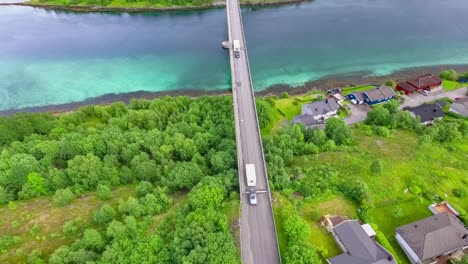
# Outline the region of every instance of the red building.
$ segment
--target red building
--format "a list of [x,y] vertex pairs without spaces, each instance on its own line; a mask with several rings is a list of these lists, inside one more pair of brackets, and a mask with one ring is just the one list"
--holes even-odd
[[407,81],[398,83],[396,87],[397,90],[402,91],[407,95],[414,92],[424,90],[430,90],[435,87],[439,87],[442,83],[442,79],[437,76],[432,74],[424,74],[412,80]]

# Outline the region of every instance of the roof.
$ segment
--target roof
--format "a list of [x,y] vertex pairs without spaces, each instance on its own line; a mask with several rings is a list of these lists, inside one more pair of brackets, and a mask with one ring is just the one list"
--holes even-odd
[[335,111],[339,109],[339,106],[335,99],[329,98],[330,99],[326,99],[318,101],[303,105],[301,114],[304,115],[308,115],[315,116],[327,114],[327,113]]
[[417,90],[417,88],[405,82],[401,82],[397,84],[397,87],[399,87],[408,92],[411,93]]
[[369,237],[375,236],[376,234],[375,230],[368,224],[365,224],[361,225],[361,226]]
[[362,227],[357,220],[348,220],[334,227],[333,229],[339,239],[346,248],[348,252],[329,259],[327,260],[332,264],[396,264],[396,263],[392,255],[385,250],[368,236],[366,232]]
[[308,115],[298,115],[300,116],[295,116],[292,121],[292,123],[301,123],[305,126],[309,126],[314,125],[319,123],[313,118],[315,117]]
[[431,74],[426,74],[419,76],[412,80],[407,81],[407,83],[408,83],[415,87],[419,89],[426,87],[428,87],[440,85],[441,81],[442,81],[441,78],[435,75]]
[[365,98],[362,92],[355,92],[357,93],[352,93],[348,94],[348,96],[352,94],[353,95],[360,101],[364,101],[365,99]]
[[430,121],[433,121],[434,119],[443,117],[445,114],[439,104],[423,104],[419,106],[412,108],[407,108],[407,110],[411,112],[415,115],[420,117],[420,121],[423,123]]
[[445,253],[460,247],[468,246],[468,239],[463,240],[462,236],[468,233],[468,229],[462,224],[458,218],[446,212],[444,212],[397,228],[396,231],[405,241],[409,246],[421,260],[424,260],[441,255]]
[[381,86],[368,90],[367,90],[362,93],[368,94],[367,95],[371,101],[376,101],[391,97],[396,96],[396,94],[392,87],[386,86]]
[[457,100],[455,100],[452,104],[450,109],[451,111],[464,116],[468,116],[468,97],[465,98]]

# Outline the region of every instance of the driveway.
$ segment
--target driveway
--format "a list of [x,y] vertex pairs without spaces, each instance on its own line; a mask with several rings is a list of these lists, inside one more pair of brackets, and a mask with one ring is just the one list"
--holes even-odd
[[349,125],[356,123],[361,122],[365,120],[367,116],[367,114],[371,109],[368,105],[364,104],[360,105],[355,105],[349,102],[348,106],[350,109],[351,115],[344,118],[345,123]]
[[415,107],[421,105],[425,103],[434,101],[442,98],[447,97],[453,100],[457,97],[466,97],[467,89],[467,87],[463,87],[465,88],[460,88],[456,90],[448,91],[443,90],[443,89],[436,91],[431,92],[430,94],[426,96],[422,94],[418,93],[414,93],[409,95],[405,95],[402,97],[406,100],[405,101],[404,103],[400,105],[400,109],[403,109],[405,107]]

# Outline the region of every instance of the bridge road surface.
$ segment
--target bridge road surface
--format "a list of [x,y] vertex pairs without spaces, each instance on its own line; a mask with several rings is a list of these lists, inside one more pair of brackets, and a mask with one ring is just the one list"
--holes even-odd
[[[241,198],[240,237],[242,264],[275,264],[281,262],[279,252],[276,229],[274,222],[267,176],[255,105],[248,59],[239,4],[238,0],[227,0],[226,5],[228,22],[229,40],[232,45],[234,39],[240,41],[240,58],[235,58],[232,48],[230,50],[231,75],[232,79],[237,148],[240,192]],[[256,174],[257,206],[250,205],[247,190],[245,174],[245,164],[255,164]]]

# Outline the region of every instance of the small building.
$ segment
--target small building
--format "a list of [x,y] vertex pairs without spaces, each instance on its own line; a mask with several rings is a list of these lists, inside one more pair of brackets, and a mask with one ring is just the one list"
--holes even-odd
[[451,106],[450,109],[451,112],[464,116],[468,116],[468,97],[465,98],[457,100],[454,101]]
[[449,256],[467,249],[468,247],[468,230],[458,218],[448,212],[444,212],[397,228],[395,238],[405,253],[412,264],[428,264],[437,263],[438,260],[445,259]]
[[417,91],[427,90],[429,91],[434,88],[436,87],[440,87],[442,83],[442,79],[439,77],[435,75],[431,74],[425,74],[423,75],[417,77],[417,78],[403,82],[398,83],[396,87],[397,90],[402,91],[407,95],[413,93]]
[[433,104],[423,104],[419,106],[412,108],[405,108],[405,110],[408,110],[411,114],[414,117],[418,116],[420,118],[420,122],[423,124],[427,125],[429,124],[433,124],[435,120],[440,119],[445,116],[445,114],[442,109],[442,108],[445,102],[444,103],[440,102],[439,103]]
[[437,214],[447,212],[457,217],[458,219],[459,215],[458,211],[454,208],[446,201],[441,201],[443,202],[431,204],[429,207],[429,209],[434,215]]
[[373,239],[375,236],[375,232],[370,225],[362,225],[356,220],[347,220],[333,227],[332,232],[333,236],[343,253],[332,258],[327,259],[328,263],[333,264],[396,264],[393,255],[389,252]]
[[340,107],[336,100],[332,98],[322,100],[303,105],[302,108],[301,115],[294,117],[291,123],[302,123],[305,127],[310,126],[318,124],[324,124],[325,120],[331,117],[336,115],[339,108]]

